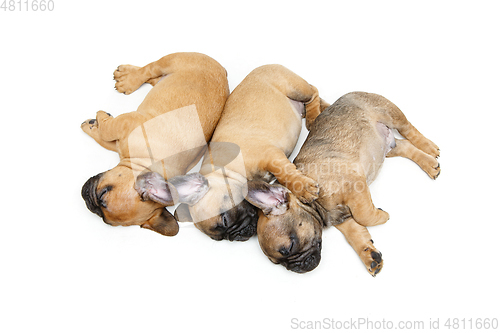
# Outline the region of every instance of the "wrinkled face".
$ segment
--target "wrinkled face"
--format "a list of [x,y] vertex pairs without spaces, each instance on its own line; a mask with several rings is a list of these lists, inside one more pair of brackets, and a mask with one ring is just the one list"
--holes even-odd
[[289,211],[282,215],[277,216],[261,214],[258,223],[258,230],[257,232],[260,246],[263,251],[273,263],[284,265],[289,270],[299,273],[309,272],[318,266],[321,258],[321,254],[322,242],[321,238],[322,232],[320,224],[309,214],[299,208],[295,211]]
[[309,272],[318,266],[321,258],[322,226],[312,208],[303,204],[287,189],[280,185],[271,185],[260,182],[256,184],[250,184],[247,198],[251,203],[262,209],[258,222],[257,234],[261,248],[272,262],[283,265],[289,270],[299,273]]
[[120,226],[141,225],[151,218],[157,210],[162,209],[162,206],[153,201],[143,201],[134,187],[135,181],[132,171],[125,167],[115,167],[115,168],[103,173],[97,175],[89,179],[82,188],[82,195],[90,211],[103,218],[104,222],[113,226]]
[[244,200],[234,207],[226,211],[222,210],[220,214],[210,219],[195,223],[195,226],[214,240],[221,240],[225,239],[231,241],[245,241],[252,237],[256,232],[258,215],[257,214],[257,209],[246,201]]
[[[243,194],[244,186],[239,182],[229,178],[225,179],[216,175],[207,176],[209,184],[209,191],[197,203],[189,207],[181,206],[176,210],[177,216],[183,215],[184,217],[179,221],[193,221],[198,229],[210,237],[215,240],[246,241],[256,233],[257,221],[258,217],[256,208],[243,199]],[[183,211],[182,215],[179,211]]]

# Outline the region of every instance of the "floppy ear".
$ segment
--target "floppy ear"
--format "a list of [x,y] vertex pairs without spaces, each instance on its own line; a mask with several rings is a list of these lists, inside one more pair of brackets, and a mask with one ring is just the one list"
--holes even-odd
[[168,180],[168,182],[159,174],[155,172],[147,172],[137,177],[136,181],[135,188],[143,200],[151,200],[166,206],[171,206],[177,203],[185,203],[192,205],[198,202],[208,191],[209,187],[207,179],[199,173],[193,173],[186,175],[173,177]]
[[168,210],[162,209],[161,214],[155,216],[149,219],[148,221],[141,225],[141,227],[152,230],[166,236],[175,236],[179,230],[179,226],[176,220]]
[[175,202],[184,203],[190,205],[194,205],[208,192],[209,188],[208,180],[204,176],[199,173],[193,173],[185,175],[170,178],[168,182]]
[[174,213],[174,215],[175,219],[179,222],[193,222],[193,220],[189,211],[189,207],[187,204],[183,203],[181,203],[176,209]]
[[148,172],[138,176],[135,184],[135,188],[143,200],[151,200],[163,205],[164,206],[170,206],[174,205],[174,201],[169,187],[167,183],[163,177],[159,174],[155,172]]
[[289,207],[289,191],[284,187],[280,185],[271,185],[262,181],[252,181],[247,183],[248,187],[248,193],[246,199],[249,202],[253,205],[261,209],[265,215],[280,215],[286,212]]

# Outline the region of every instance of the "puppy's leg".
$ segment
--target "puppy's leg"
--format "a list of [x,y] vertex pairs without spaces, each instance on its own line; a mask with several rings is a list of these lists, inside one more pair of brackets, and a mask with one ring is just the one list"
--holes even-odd
[[379,273],[383,266],[382,254],[375,248],[370,235],[366,227],[359,225],[354,219],[350,218],[344,222],[334,226],[342,232],[348,242],[358,255],[371,275],[375,276]]
[[326,108],[327,108],[331,105],[330,104],[322,99],[321,97],[320,100],[320,109],[322,113]]
[[439,147],[420,133],[407,119],[401,110],[391,102],[382,96],[374,94],[365,94],[371,104],[375,107],[381,117],[381,121],[386,124],[390,128],[397,129],[401,135],[410,141],[414,146],[435,158],[439,157]]
[[307,203],[314,201],[318,197],[319,191],[319,186],[317,182],[303,174],[298,170],[294,164],[290,162],[281,149],[272,147],[264,154],[267,158],[261,161],[261,168],[272,173],[275,176],[279,183],[285,186],[301,200],[302,202]]
[[129,65],[121,65],[114,71],[115,88],[118,92],[123,93],[127,95],[130,94],[136,90],[144,83],[149,83],[154,86],[162,77],[148,78],[140,73],[141,68],[137,66]]
[[146,81],[146,83],[150,84],[150,85],[154,86],[160,81],[162,77],[156,77],[158,78],[153,78]]
[[436,158],[422,151],[417,148],[408,140],[402,140],[396,139],[396,146],[388,152],[387,157],[393,157],[398,156],[405,157],[413,161],[421,167],[432,179],[436,179],[440,173],[440,166]]
[[310,102],[305,104],[306,106],[306,116],[305,114],[306,122],[306,127],[309,131],[313,122],[315,121],[316,117],[328,107],[331,105],[319,97],[317,89],[313,86],[311,86],[315,92]]
[[394,128],[398,130],[401,135],[407,139],[416,147],[427,154],[435,158],[439,157],[440,154],[439,147],[420,133],[411,123],[404,118],[393,119]]
[[98,128],[98,124],[96,120],[97,119],[89,119],[82,123],[81,127],[83,131],[93,138],[95,141],[103,147],[109,150],[116,152],[118,152],[117,147],[117,142],[115,141],[108,141],[102,140],[102,139],[99,134]]
[[305,114],[306,123],[306,127],[309,131],[311,125],[319,114],[326,108],[323,100],[319,98],[319,94],[317,88],[309,84],[309,89],[305,89],[305,85],[303,92],[307,94],[308,90],[312,91],[311,99],[307,102],[305,102],[306,116]]
[[115,81],[116,79],[115,89],[121,93],[130,94],[139,88],[143,83],[147,82],[154,85],[160,80],[162,76],[167,75],[175,71],[177,65],[175,60],[178,57],[183,55],[171,54],[162,58],[143,67],[139,67],[130,65],[121,65],[115,70],[114,75]]
[[357,223],[364,226],[373,226],[386,223],[389,219],[389,214],[381,209],[375,207],[372,201],[369,189],[366,183],[367,182],[357,181],[350,195],[346,200],[346,205],[350,208],[352,216]]
[[[142,67],[130,65],[120,65],[114,73],[114,78],[117,82],[125,80],[125,76],[128,75],[135,75],[137,74],[137,70],[138,70]],[[150,84],[154,86],[160,81],[161,77],[156,77],[158,78],[152,78],[144,82]],[[116,89],[116,85],[115,83],[115,87]],[[119,91],[122,92],[124,91]]]
[[305,117],[306,119],[306,127],[308,130],[315,119],[328,105],[325,101],[320,99],[317,88],[309,84],[302,78],[293,72],[282,66],[274,66],[272,80],[272,84],[290,99],[304,103],[306,111]]
[[144,122],[143,116],[135,112],[126,113],[119,116],[115,118],[109,114],[103,111],[98,111],[96,115],[97,129],[100,138],[105,141],[115,141],[127,136],[135,127],[134,125],[138,125]]

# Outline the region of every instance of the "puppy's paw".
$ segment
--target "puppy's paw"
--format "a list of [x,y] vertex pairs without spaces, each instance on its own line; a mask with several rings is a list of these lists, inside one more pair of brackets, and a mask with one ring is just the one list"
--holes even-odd
[[97,119],[88,119],[81,124],[81,129],[86,133],[90,135],[93,131],[97,130],[98,126],[97,126],[98,124],[96,120]]
[[319,186],[317,182],[310,178],[305,176],[300,176],[295,179],[291,184],[290,188],[289,188],[292,192],[301,202],[305,203],[309,203],[317,199],[319,194]]
[[363,251],[360,255],[360,257],[364,264],[370,274],[374,277],[380,272],[383,266],[383,262],[382,255],[371,243]]
[[439,176],[441,171],[440,167],[440,163],[439,163],[434,159],[433,163],[430,163],[429,166],[424,169],[429,176],[431,178],[435,180]]
[[438,146],[430,140],[424,137],[419,140],[418,141],[415,145],[418,148],[434,158],[438,158],[440,155],[440,150]]
[[435,179],[438,177],[441,171],[440,166],[440,164],[435,157],[429,156],[431,155],[421,154],[423,155],[419,161],[418,162],[422,169],[427,173],[430,178]]
[[108,113],[103,111],[98,111],[95,119],[89,119],[85,121],[81,124],[81,129],[86,133],[92,136],[92,133],[94,133],[98,131],[99,126],[98,124],[109,118],[112,118],[111,114]]
[[428,154],[435,158],[438,158],[440,155],[440,150],[438,146],[431,141],[429,139],[428,142],[425,146],[423,150]]
[[434,180],[438,178],[437,177],[440,175],[441,169],[440,170],[440,165],[438,162],[438,164],[433,170],[433,171],[432,175],[430,175]]
[[116,81],[115,88],[118,92],[123,93],[127,95],[130,94],[139,88],[144,82],[138,72],[138,70],[141,67],[130,65],[121,65],[114,71],[114,80]]
[[372,225],[380,225],[385,223],[390,219],[390,215],[387,212],[380,208],[378,208],[378,221]]
[[96,115],[96,125],[97,127],[99,123],[102,123],[110,118],[112,118],[114,117],[110,114],[104,111],[98,111]]

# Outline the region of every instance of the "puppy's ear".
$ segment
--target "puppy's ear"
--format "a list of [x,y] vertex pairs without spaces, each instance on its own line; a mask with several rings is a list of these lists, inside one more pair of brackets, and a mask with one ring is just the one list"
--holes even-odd
[[289,207],[289,191],[284,187],[280,185],[271,185],[262,181],[252,181],[248,183],[248,193],[246,199],[249,202],[253,205],[261,209],[265,215],[280,215],[285,213]]
[[208,180],[204,176],[199,173],[193,173],[185,175],[170,178],[168,182],[175,202],[184,203],[190,205],[194,205],[208,192],[209,188]]
[[174,215],[175,219],[179,222],[193,222],[193,220],[189,211],[189,207],[187,204],[183,203],[181,203],[176,209]]
[[165,209],[162,209],[161,214],[155,216],[149,219],[148,221],[141,225],[141,227],[152,230],[166,236],[174,236],[178,233],[179,229],[179,225],[174,217],[170,212]]
[[135,188],[143,200],[151,200],[156,202],[164,206],[170,206],[174,205],[174,201],[169,187],[167,183],[163,177],[159,174],[155,172],[148,172],[138,176],[136,180]]
[[143,200],[151,200],[166,206],[171,206],[177,203],[185,203],[189,205],[192,205],[198,202],[208,191],[209,187],[207,179],[199,173],[193,173],[186,175],[173,177],[168,180],[168,182],[159,174],[155,172],[147,172],[137,177],[136,181],[135,188]]

